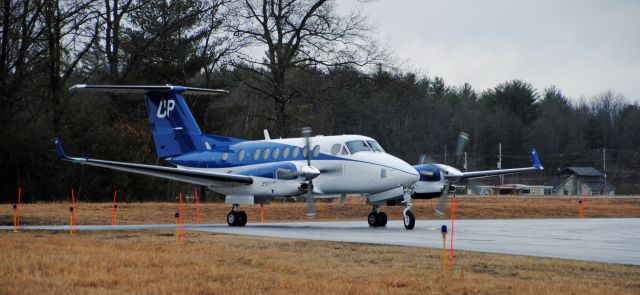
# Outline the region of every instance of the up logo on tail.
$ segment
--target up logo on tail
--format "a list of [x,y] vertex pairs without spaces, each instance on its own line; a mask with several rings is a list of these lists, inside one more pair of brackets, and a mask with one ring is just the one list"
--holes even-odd
[[175,106],[175,102],[172,98],[168,100],[161,100],[159,103],[157,111],[157,116],[158,118],[162,118],[169,117],[170,113],[174,108]]

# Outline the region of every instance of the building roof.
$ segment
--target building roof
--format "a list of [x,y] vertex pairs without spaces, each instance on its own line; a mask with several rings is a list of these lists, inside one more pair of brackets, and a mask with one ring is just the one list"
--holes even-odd
[[[605,184],[602,182],[587,182],[583,184],[587,186],[592,190],[601,191],[603,191],[605,187]],[[615,187],[614,187],[608,183],[606,185],[606,191],[614,191],[615,189]]]
[[569,174],[574,174],[580,176],[591,176],[602,177],[605,175],[593,167],[568,167],[563,169],[557,174],[564,174],[569,171]]

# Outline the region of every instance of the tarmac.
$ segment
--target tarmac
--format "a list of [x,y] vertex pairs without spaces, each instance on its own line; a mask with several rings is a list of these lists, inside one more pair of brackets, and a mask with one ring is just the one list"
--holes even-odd
[[[456,220],[454,226],[454,250],[460,250],[567,259],[623,264],[640,265],[640,218],[592,219],[512,219],[490,220]],[[436,248],[442,248],[441,225],[447,225],[449,232],[447,238],[447,248],[452,235],[451,220],[418,220],[414,230],[406,230],[401,221],[393,220],[388,223],[386,227],[369,227],[366,221],[313,222],[268,223],[264,224],[249,223],[246,227],[231,227],[225,224],[184,224],[184,230],[191,231],[310,240]],[[153,224],[149,225],[118,225],[114,228],[110,225],[77,225],[77,231],[110,231],[171,230],[175,229],[175,224]],[[66,226],[24,226],[22,230],[46,230],[61,231],[70,229]],[[0,226],[0,230],[11,230],[12,226]]]

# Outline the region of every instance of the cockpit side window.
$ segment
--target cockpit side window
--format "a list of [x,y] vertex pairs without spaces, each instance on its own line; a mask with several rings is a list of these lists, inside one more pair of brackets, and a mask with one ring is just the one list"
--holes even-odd
[[367,142],[373,151],[381,152],[385,152],[384,150],[377,141],[367,141]]
[[349,155],[349,152],[347,148],[345,148],[347,147],[343,145],[341,150],[341,154],[344,155]]
[[346,142],[346,144],[351,154],[354,154],[361,151],[371,151],[371,149],[367,146],[365,142],[361,140],[355,140],[357,141],[352,141]]

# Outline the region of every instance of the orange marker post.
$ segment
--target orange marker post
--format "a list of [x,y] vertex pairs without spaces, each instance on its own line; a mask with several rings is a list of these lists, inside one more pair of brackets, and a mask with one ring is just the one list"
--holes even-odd
[[180,241],[184,240],[183,239],[183,213],[182,196],[182,192],[180,192],[179,197],[180,206],[179,207],[180,214],[179,218],[180,226],[180,234],[179,232]]
[[261,224],[264,224],[265,222],[265,213],[264,204],[261,204]]
[[112,226],[115,226],[116,224],[116,218],[117,204],[116,202],[117,190],[114,190],[113,204],[112,207]]
[[196,214],[196,223],[199,224],[200,224],[200,213],[199,202],[199,198],[197,190],[197,189],[198,188],[194,189],[195,195]]
[[18,190],[18,196],[17,213],[17,231],[20,231],[21,227],[20,219],[21,211],[20,212],[21,206],[21,195],[22,187],[19,187]]
[[450,272],[452,272],[453,264],[453,250],[454,230],[455,212],[456,202],[456,198],[455,194],[453,194],[452,203],[452,211],[451,236],[450,242],[449,261],[449,266]]

